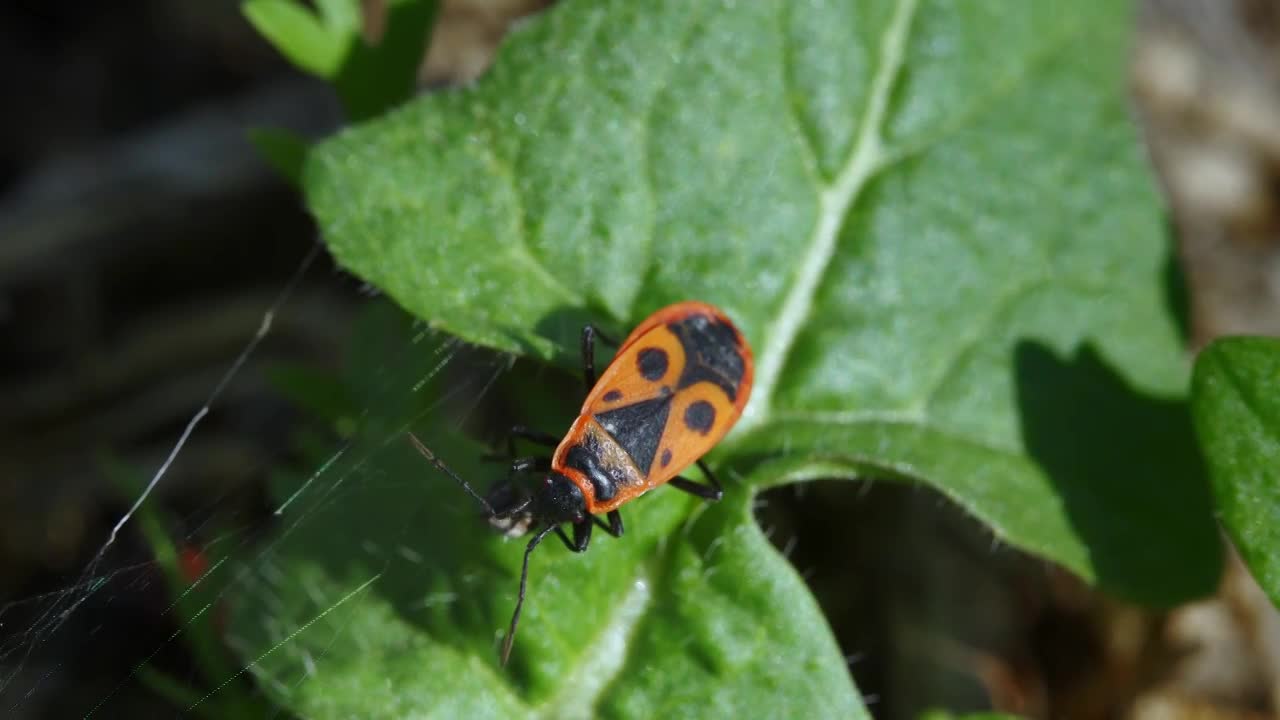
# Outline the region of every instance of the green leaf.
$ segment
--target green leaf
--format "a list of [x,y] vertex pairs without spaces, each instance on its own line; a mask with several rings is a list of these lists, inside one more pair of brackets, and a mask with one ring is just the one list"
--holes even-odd
[[[433,472],[420,484],[375,484],[424,469],[398,439],[386,454],[348,453],[365,482],[343,481],[343,506],[321,503],[291,536],[321,535],[271,567],[290,571],[264,593],[286,607],[243,614],[249,657],[283,643],[255,668],[300,715],[341,716],[370,701],[369,683],[393,677],[394,700],[441,714],[633,717],[752,708],[755,714],[843,717],[862,713],[839,652],[798,578],[761,538],[747,511],[752,492],[771,484],[823,477],[885,477],[927,483],[991,527],[994,534],[1128,598],[1169,605],[1214,589],[1221,553],[1184,398],[1189,372],[1165,294],[1168,254],[1159,207],[1128,114],[1123,81],[1130,9],[1111,0],[1074,3],[940,2],[570,2],[526,23],[507,43],[490,75],[472,88],[427,97],[320,145],[308,158],[303,185],[335,258],[433,326],[475,343],[572,365],[579,328],[588,319],[620,334],[657,307],[693,296],[725,307],[756,349],[756,388],[738,432],[710,456],[731,482],[725,502],[711,508],[664,490],[626,507],[627,536],[574,558],[553,543],[535,555],[531,602],[509,675],[497,671],[491,649],[510,609],[520,546],[479,540],[463,496]],[[365,536],[394,567],[393,547],[408,547],[423,560],[415,581],[394,581],[359,557]],[[436,430],[427,442],[475,478],[467,451]],[[399,530],[395,542],[377,540],[366,513]],[[558,423],[567,427],[579,392],[570,383]],[[314,677],[306,661],[336,642]],[[369,436],[392,444],[394,424]]]
[[1217,341],[1201,352],[1196,364],[1193,388],[1193,404],[1197,430],[1208,460],[1217,508],[1222,522],[1257,581],[1275,605],[1280,606],[1280,392],[1280,340],[1260,338],[1231,338]]
[[322,77],[330,77],[337,72],[350,48],[350,40],[357,35],[345,33],[322,24],[314,13],[297,0],[244,0],[242,11],[251,24],[294,64],[312,74]]
[[[360,120],[375,116],[405,101],[414,94],[418,69],[423,59],[438,7],[438,0],[391,0],[385,4],[385,27],[381,37],[372,44],[366,43],[362,33],[363,21],[359,0],[323,0],[317,3],[318,16],[297,0],[245,0],[241,9],[250,23],[293,63],[303,70],[331,82],[350,118]],[[266,148],[268,158],[289,177],[298,148],[270,141]]]
[[325,24],[333,30],[351,36],[358,36],[361,31],[363,25],[360,0],[315,0],[315,4],[320,16]]

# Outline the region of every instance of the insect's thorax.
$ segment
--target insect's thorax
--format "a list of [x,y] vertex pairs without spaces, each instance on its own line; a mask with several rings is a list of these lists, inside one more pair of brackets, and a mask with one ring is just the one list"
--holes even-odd
[[557,450],[553,459],[553,468],[567,476],[579,486],[587,500],[588,511],[597,514],[610,511],[649,489],[645,476],[625,448],[591,416],[583,415],[578,418]]

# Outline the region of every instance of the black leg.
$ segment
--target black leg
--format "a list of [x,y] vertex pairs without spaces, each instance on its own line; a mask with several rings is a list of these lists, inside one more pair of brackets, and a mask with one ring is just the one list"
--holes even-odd
[[557,448],[561,440],[556,436],[521,425],[512,426],[507,438],[508,459],[516,457],[515,440],[520,438],[539,445],[552,448]]
[[722,498],[723,490],[718,480],[702,460],[698,460],[697,464],[707,479],[709,484],[705,485],[677,476],[669,481],[671,485],[683,491],[712,502],[718,501]]
[[624,531],[622,519],[619,511],[615,510],[609,512],[607,516],[609,520],[607,524],[597,516],[590,516],[594,523],[613,537],[621,537]]
[[551,468],[551,458],[543,457],[526,457],[513,460],[509,470],[509,477],[519,473],[534,472],[548,472]]
[[590,540],[592,532],[592,522],[585,519],[583,521],[573,524],[573,537],[571,540],[560,526],[555,526],[555,531],[568,549],[577,553],[583,552],[587,550]]
[[[545,457],[527,457],[514,459],[509,467],[504,485],[509,488],[514,488],[518,486],[518,477],[524,474],[533,473],[546,473],[550,471],[552,463],[551,458]],[[528,497],[526,496],[526,502],[518,507],[501,514],[508,515],[516,510],[524,510],[527,506]],[[493,497],[493,488],[490,492],[491,502]],[[490,502],[497,507],[498,503]]]
[[722,487],[716,476],[702,459],[697,459],[696,464],[710,484],[713,487],[718,491],[722,491]]
[[487,462],[509,462],[517,457],[515,440],[519,438],[544,447],[557,448],[561,440],[553,435],[520,425],[512,427],[506,438],[506,454],[492,453],[483,455],[481,459]]
[[589,393],[596,384],[595,361],[594,345],[596,336],[612,345],[617,345],[617,343],[592,325],[588,324],[583,327],[581,338],[581,348],[585,389]]

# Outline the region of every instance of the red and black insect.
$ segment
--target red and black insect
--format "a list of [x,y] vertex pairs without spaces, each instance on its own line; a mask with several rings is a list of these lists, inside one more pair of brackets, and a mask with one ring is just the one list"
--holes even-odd
[[[530,554],[547,535],[554,531],[572,552],[586,551],[595,524],[616,538],[624,533],[618,507],[664,483],[712,502],[720,500],[723,488],[700,458],[725,436],[740,416],[752,389],[753,359],[749,345],[727,317],[712,305],[690,301],[668,306],[647,317],[620,345],[615,357],[597,381],[594,364],[595,337],[612,342],[589,324],[582,331],[582,355],[587,396],[579,415],[563,439],[518,425],[508,438],[509,457],[514,458],[516,437],[555,449],[552,456],[512,459],[511,477],[532,472],[543,474],[530,494],[509,483],[498,485],[485,499],[410,433],[410,439],[424,456],[480,502],[493,526],[514,537],[534,530],[524,554],[518,597],[502,650],[502,664],[507,663],[525,596]],[[678,473],[696,463],[706,477],[707,485],[679,477]],[[572,539],[560,526],[572,523]]]

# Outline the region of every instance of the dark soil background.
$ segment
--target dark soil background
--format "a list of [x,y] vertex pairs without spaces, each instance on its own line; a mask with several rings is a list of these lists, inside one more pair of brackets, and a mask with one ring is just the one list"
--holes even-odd
[[[297,197],[257,156],[243,135],[246,127],[277,126],[318,137],[341,124],[338,106],[325,86],[295,74],[242,20],[235,0],[48,3],[20,0],[0,9],[0,349],[0,681],[0,707],[9,718],[82,717],[173,632],[163,612],[169,602],[141,539],[126,529],[98,576],[110,575],[110,591],[93,593],[58,632],[35,644],[27,634],[58,592],[72,588],[132,498],[103,473],[104,458],[154,469],[261,323],[263,314],[317,240]],[[1041,718],[1260,718],[1280,716],[1280,617],[1233,558],[1216,598],[1158,614],[1101,597],[1044,563],[992,544],[988,534],[931,491],[888,483],[819,483],[769,492],[760,518],[817,592],[877,718],[909,718],[925,707],[998,708]],[[1269,0],[1147,0],[1135,18],[1132,92],[1167,199],[1190,291],[1192,351],[1220,333],[1280,334],[1280,2]],[[174,533],[197,542],[206,521],[253,524],[264,515],[263,483],[268,470],[286,459],[296,411],[268,385],[262,369],[285,360],[330,367],[342,356],[347,322],[366,295],[320,255],[267,336],[173,467],[155,498],[184,523]],[[546,4],[538,0],[458,0],[446,2],[422,76],[423,89],[470,80],[482,72],[507,23]],[[123,688],[112,703],[131,717],[171,717],[175,710],[140,685]],[[175,643],[154,661],[179,671],[190,662]]]

